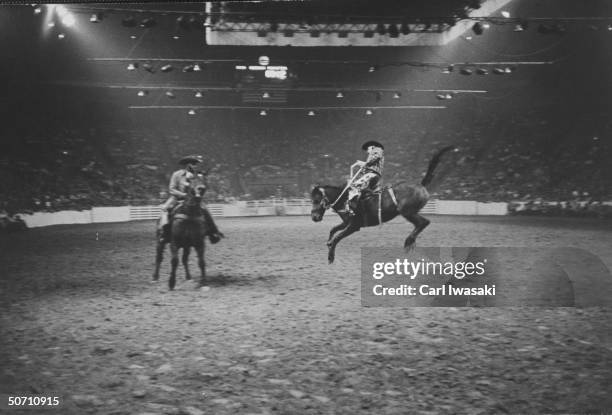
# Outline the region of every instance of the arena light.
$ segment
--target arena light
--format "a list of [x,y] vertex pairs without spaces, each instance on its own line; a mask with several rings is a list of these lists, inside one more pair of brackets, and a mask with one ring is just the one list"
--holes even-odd
[[520,23],[518,24],[516,24],[513,30],[515,32],[523,32],[525,29],[524,25]]
[[188,111],[188,115],[195,115],[196,113],[197,112],[193,109],[191,109]]
[[472,75],[473,71],[471,69],[467,68],[462,68],[460,71],[461,74],[464,75],[468,76]]
[[454,70],[454,65],[450,65],[446,67],[442,70],[443,75],[444,74],[449,74],[453,72]]
[[198,91],[195,93],[195,97],[198,98],[202,98],[203,96],[202,92]]
[[503,68],[499,68],[497,67],[493,69],[493,73],[497,75],[502,75],[506,73],[504,69]]
[[198,64],[194,64],[193,66],[193,70],[194,72],[198,72],[202,70],[201,66]]
[[129,71],[133,71],[137,69],[138,67],[138,63],[129,63],[127,67],[128,72]]
[[265,110],[261,110],[259,114],[261,116],[267,116],[267,111]]
[[488,29],[490,28],[490,24],[488,22],[484,22],[482,25],[483,29]]
[[171,91],[167,91],[165,94],[168,98],[172,99],[176,98],[175,94]]
[[57,35],[58,39],[63,39],[65,38],[65,34],[63,33],[61,33]]
[[340,90],[338,93],[337,91],[336,98],[344,98],[344,96],[342,92]]
[[47,24],[49,28],[53,28],[55,26],[55,22],[50,22]]
[[488,75],[488,73],[489,73],[487,69],[483,68],[477,68],[476,71],[477,74],[480,75]]
[[372,73],[378,70],[380,68],[376,65],[373,65],[368,68],[368,72]]
[[156,21],[152,18],[146,18],[142,20],[140,24],[140,27],[145,28],[150,28],[155,26],[156,25]]
[[262,95],[262,98],[267,99],[265,98],[270,98],[270,94],[268,92],[264,92]]
[[307,115],[310,116],[315,116],[315,112],[312,110],[310,110]]
[[451,100],[453,97],[453,95],[449,93],[444,93],[446,94],[440,94],[436,95],[436,98],[440,100]]
[[147,96],[148,94],[148,92],[144,90],[140,90],[139,92],[138,90],[137,96],[142,97]]
[[504,11],[501,12],[502,17],[506,18],[510,18],[510,16],[511,16],[509,12],[504,10]]
[[178,40],[181,38],[179,37],[181,36],[175,35],[171,38],[174,40]]
[[183,66],[182,72],[194,72],[194,65],[188,65],[184,67]]
[[41,14],[42,12],[42,8],[40,6],[36,6],[33,11],[35,15]]
[[373,114],[373,111],[371,109],[367,109],[365,113],[365,115],[369,116]]
[[103,20],[103,16],[102,13],[93,13],[90,18],[89,21],[92,23],[99,23]]
[[161,67],[160,70],[165,73],[172,71],[174,69],[172,65],[168,64]]

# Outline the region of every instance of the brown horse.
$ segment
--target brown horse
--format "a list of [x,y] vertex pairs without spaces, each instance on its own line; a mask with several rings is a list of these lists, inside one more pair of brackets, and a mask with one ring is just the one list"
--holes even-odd
[[192,279],[188,266],[188,261],[191,247],[195,248],[198,258],[198,263],[201,273],[199,285],[203,286],[206,282],[204,251],[205,247],[205,237],[207,233],[207,225],[204,212],[201,206],[202,198],[206,190],[205,176],[198,172],[190,181],[190,185],[186,190],[187,195],[184,201],[175,207],[173,211],[173,218],[170,225],[170,233],[169,238],[164,235],[163,231],[159,225],[157,231],[157,243],[156,264],[153,276],[153,281],[158,281],[160,265],[163,259],[163,253],[166,243],[170,242],[171,260],[171,273],[169,281],[169,289],[173,290],[176,283],[176,272],[178,265],[178,251],[182,248],[182,260],[185,270],[187,280]]
[[386,188],[379,194],[369,191],[364,192],[355,216],[351,217],[344,208],[347,198],[346,186],[333,186],[327,185],[314,187],[311,194],[312,204],[311,217],[313,221],[320,222],[323,218],[325,211],[330,208],[341,217],[342,223],[332,228],[327,242],[328,250],[328,260],[330,264],[334,262],[336,245],[344,238],[360,230],[361,227],[375,226],[393,219],[400,214],[414,225],[414,229],[405,240],[404,247],[409,250],[414,246],[417,236],[429,225],[430,221],[418,213],[429,200],[429,194],[426,188],[432,181],[435,169],[439,163],[442,155],[455,148],[450,145],[437,152],[429,163],[428,170],[420,185],[413,185],[401,184]]

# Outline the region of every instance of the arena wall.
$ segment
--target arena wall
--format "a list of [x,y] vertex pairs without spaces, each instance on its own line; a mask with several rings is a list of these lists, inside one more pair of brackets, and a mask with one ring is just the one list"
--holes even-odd
[[[160,216],[160,205],[144,206],[96,207],[90,210],[78,211],[38,212],[31,214],[21,214],[22,218],[30,228],[45,226],[67,224],[78,224],[120,222],[155,219]],[[307,200],[286,200],[266,200],[244,201],[228,204],[209,204],[208,207],[212,215],[216,217],[254,217],[259,216],[310,215],[311,203]],[[505,215],[508,211],[506,203],[484,203],[473,201],[432,200],[421,210],[426,214],[457,215]]]

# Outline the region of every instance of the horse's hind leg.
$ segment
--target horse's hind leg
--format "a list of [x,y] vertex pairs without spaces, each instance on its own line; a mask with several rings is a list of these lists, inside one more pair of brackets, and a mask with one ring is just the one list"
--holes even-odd
[[430,223],[430,221],[417,213],[415,213],[404,217],[414,225],[414,229],[405,240],[404,247],[407,251],[413,248],[417,237]]
[[171,253],[172,257],[171,260],[171,273],[169,281],[169,290],[173,290],[176,284],[176,272],[178,265],[179,261],[178,254],[178,246],[174,243],[172,242],[170,246]]
[[161,241],[158,241],[156,248],[156,262],[154,272],[152,277],[152,281],[156,283],[159,279],[159,276],[160,266],[163,260],[163,252],[165,248],[165,243]]
[[191,280],[191,276],[189,270],[189,266],[188,261],[189,263],[190,246],[189,248],[188,246],[183,249],[182,261],[185,271],[185,276],[186,280]]
[[205,247],[203,243],[202,245],[198,246],[195,247],[196,252],[198,257],[198,264],[201,272],[199,286],[202,286],[206,285],[206,266],[204,256],[204,249]]

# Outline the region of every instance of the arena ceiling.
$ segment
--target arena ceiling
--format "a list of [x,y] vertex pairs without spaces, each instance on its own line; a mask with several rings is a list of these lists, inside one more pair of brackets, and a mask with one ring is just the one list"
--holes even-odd
[[[48,117],[76,122],[86,119],[102,122],[130,114],[155,114],[146,119],[164,119],[167,112],[136,110],[130,108],[153,106],[182,107],[178,112],[185,115],[190,107],[217,106],[236,107],[250,105],[260,108],[356,106],[360,108],[382,106],[443,106],[452,113],[462,113],[476,106],[508,114],[538,105],[551,105],[562,102],[580,112],[593,107],[601,113],[608,109],[612,36],[605,16],[612,16],[610,1],[577,2],[568,0],[514,0],[484,20],[470,20],[466,31],[448,44],[407,47],[331,47],[217,46],[206,44],[203,30],[185,29],[177,20],[182,14],[191,16],[203,13],[203,4],[89,5],[64,5],[75,16],[76,24],[68,28],[60,20],[47,19],[45,13],[35,14],[32,6],[0,6],[1,47],[10,54],[10,64],[1,68],[4,78],[10,81],[1,107],[8,119],[23,120],[23,128],[29,128],[32,119]],[[257,65],[261,56],[268,56],[271,65],[284,65],[294,75],[286,88],[287,101],[273,102],[262,99],[246,103],[236,65]],[[516,24],[498,24],[503,12],[527,22],[523,30],[517,31]],[[460,5],[467,14],[474,11],[460,2],[423,2],[410,4]],[[434,9],[411,15],[415,20],[439,13]],[[480,35],[474,32],[473,24],[489,23]],[[137,19],[136,26],[125,25],[123,20],[131,16]],[[153,18],[156,22],[148,27],[140,27],[146,18]],[[199,63],[201,71],[185,69]],[[342,103],[336,98],[339,91],[346,99]],[[102,12],[98,21],[91,21],[94,14]],[[494,69],[511,70],[498,75]],[[161,70],[167,64],[173,67],[168,71]],[[14,128],[4,123],[3,129]],[[130,64],[138,66],[129,71]]]

